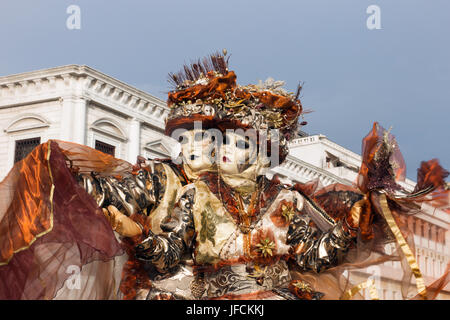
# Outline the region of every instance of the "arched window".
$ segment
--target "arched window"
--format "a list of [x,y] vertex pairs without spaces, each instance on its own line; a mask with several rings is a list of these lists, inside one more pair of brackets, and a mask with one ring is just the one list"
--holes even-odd
[[25,114],[20,114],[11,120],[4,131],[9,138],[7,155],[8,153],[8,167],[12,167],[13,164],[23,159],[37,146],[48,139],[47,132],[51,124],[48,120],[38,114],[30,113],[23,113]]
[[46,128],[50,126],[50,123],[46,119],[39,115],[30,113],[22,114],[12,120],[9,124],[4,131],[9,134],[20,132],[27,131],[34,129]]

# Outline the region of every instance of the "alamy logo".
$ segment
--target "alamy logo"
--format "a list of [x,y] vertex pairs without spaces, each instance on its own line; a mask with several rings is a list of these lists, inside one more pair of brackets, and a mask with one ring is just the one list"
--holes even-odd
[[369,5],[371,6],[367,7],[366,13],[371,15],[367,18],[366,24],[368,29],[371,30],[378,29],[376,30],[381,29],[381,10],[379,6],[375,5]]
[[69,290],[80,290],[81,288],[81,278],[80,273],[81,271],[79,266],[75,265],[71,265],[67,267],[66,273],[70,275],[66,281],[66,285]]
[[79,6],[77,5],[71,5],[67,8],[66,13],[70,15],[69,16],[66,21],[66,27],[70,30],[77,30],[81,29],[81,10]]

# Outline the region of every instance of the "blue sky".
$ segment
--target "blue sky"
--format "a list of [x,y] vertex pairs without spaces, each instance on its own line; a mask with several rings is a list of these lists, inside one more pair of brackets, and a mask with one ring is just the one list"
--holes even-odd
[[[305,108],[315,110],[304,119],[309,122],[304,130],[312,134],[322,133],[332,140],[355,152],[360,153],[362,139],[370,130],[374,120],[386,128],[392,126],[407,164],[407,176],[414,179],[421,160],[439,158],[444,167],[450,170],[450,97],[449,93],[450,77],[450,0],[399,0],[393,1],[377,0],[308,0],[303,1],[271,0],[224,1],[208,0],[109,1],[91,0],[42,0],[38,1],[4,0],[0,4],[0,76],[69,64],[85,64],[164,99],[168,90],[167,73],[178,70],[184,63],[223,48],[231,53],[230,66],[237,74],[239,83],[246,84],[270,77],[286,81],[287,89],[294,90],[299,80],[305,82],[302,101]],[[66,28],[67,8],[72,3],[81,8],[81,30],[70,30]],[[368,30],[366,8],[373,3],[381,8],[381,30]]]

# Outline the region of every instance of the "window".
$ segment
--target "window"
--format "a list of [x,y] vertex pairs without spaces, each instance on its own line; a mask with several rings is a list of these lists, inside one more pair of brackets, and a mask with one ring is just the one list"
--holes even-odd
[[25,158],[34,148],[40,144],[41,137],[37,137],[37,138],[24,139],[15,141],[15,150],[14,163],[15,163]]
[[115,146],[108,144],[98,140],[95,140],[95,149],[110,155],[115,156]]

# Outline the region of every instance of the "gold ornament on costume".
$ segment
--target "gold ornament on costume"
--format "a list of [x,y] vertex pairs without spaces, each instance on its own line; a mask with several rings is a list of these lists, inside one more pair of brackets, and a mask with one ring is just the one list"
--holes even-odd
[[255,245],[258,247],[258,250],[264,258],[273,255],[273,249],[275,249],[275,243],[269,238],[265,238],[261,240],[259,244]]
[[260,265],[255,265],[254,267],[254,271],[253,273],[248,275],[248,277],[253,278],[255,278],[256,282],[260,285],[263,285],[267,270],[267,266],[263,269],[258,266]]
[[295,215],[295,211],[293,207],[292,206],[288,206],[283,204],[281,208],[282,210],[282,215],[286,220],[286,221],[290,222],[294,216]]
[[312,288],[311,287],[308,283],[302,281],[298,281],[294,283],[293,282],[293,287],[294,286],[299,289],[306,292],[310,293],[312,292]]
[[215,245],[215,241],[214,237],[216,233],[217,229],[216,226],[218,222],[213,211],[209,202],[205,205],[205,210],[202,211],[201,216],[201,220],[200,241],[205,243],[207,239],[208,240],[214,245]]

